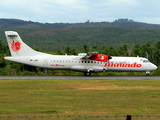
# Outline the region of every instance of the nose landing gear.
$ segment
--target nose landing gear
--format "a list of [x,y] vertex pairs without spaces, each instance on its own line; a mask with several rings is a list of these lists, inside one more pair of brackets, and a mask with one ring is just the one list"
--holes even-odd
[[146,72],[146,76],[149,76],[149,73],[151,72],[147,71]]

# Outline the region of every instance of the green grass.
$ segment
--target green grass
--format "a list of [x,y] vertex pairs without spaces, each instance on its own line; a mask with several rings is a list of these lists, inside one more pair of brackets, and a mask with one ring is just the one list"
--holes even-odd
[[[50,116],[48,115],[57,116],[92,116],[119,115],[129,115],[127,114],[136,115],[160,115],[160,80],[0,80],[0,116]],[[145,119],[152,120],[159,120],[156,118],[135,118],[132,120],[147,120]],[[106,120],[125,120],[124,116],[119,118],[110,118]],[[92,118],[97,120],[101,119],[102,120],[107,118]],[[70,119],[72,118],[59,118],[61,120]],[[23,119],[30,119],[28,118],[20,118]],[[45,119],[51,119],[46,117]],[[8,117],[4,119],[9,119]],[[87,120],[92,120],[88,118]],[[51,118],[56,119],[58,118]]]

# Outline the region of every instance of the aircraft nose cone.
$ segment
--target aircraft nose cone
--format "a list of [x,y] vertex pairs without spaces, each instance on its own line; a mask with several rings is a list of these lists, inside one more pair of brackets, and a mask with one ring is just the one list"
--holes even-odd
[[153,70],[156,70],[158,67],[157,66],[153,64],[152,66]]
[[156,70],[158,68],[155,64],[154,69]]

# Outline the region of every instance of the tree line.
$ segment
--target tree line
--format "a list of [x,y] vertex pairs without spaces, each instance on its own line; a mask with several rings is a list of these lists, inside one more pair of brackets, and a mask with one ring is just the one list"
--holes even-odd
[[[143,45],[136,44],[132,49],[129,49],[127,45],[123,45],[117,48],[115,48],[108,46],[103,45],[99,47],[100,46],[95,45],[91,46],[85,45],[82,46],[82,49],[74,48],[75,47],[66,46],[64,49],[58,50],[55,52],[49,52],[47,53],[58,55],[62,55],[66,54],[71,55],[76,55],[79,53],[95,52],[99,52],[100,54],[104,54],[112,56],[138,56],[148,58],[150,61],[158,66],[159,66],[157,70],[153,72],[152,71],[152,75],[160,75],[160,41],[158,41],[158,42],[153,45],[152,45],[149,43],[147,43]],[[44,75],[84,75],[81,73],[72,71],[64,70],[45,70],[43,69],[17,63],[5,60],[4,59],[5,56],[10,56],[8,45],[4,45],[0,40],[0,75]],[[105,72],[101,73],[97,73],[92,75],[145,75],[145,73],[141,73],[127,72],[129,73],[123,72]],[[35,47],[34,49],[40,51],[39,48]]]

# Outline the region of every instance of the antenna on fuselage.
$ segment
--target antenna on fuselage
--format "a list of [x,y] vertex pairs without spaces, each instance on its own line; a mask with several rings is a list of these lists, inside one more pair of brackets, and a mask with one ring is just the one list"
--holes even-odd
[[148,52],[146,52],[147,58],[148,60]]

